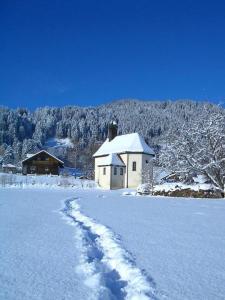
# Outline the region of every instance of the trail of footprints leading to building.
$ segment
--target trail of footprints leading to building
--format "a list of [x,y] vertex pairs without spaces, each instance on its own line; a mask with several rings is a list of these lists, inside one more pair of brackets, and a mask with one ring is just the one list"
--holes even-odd
[[83,279],[85,284],[93,291],[92,295],[92,299],[109,300],[115,299],[120,300],[135,300],[158,299],[155,282],[142,271],[136,267],[134,261],[129,253],[120,245],[120,241],[110,229],[103,225],[98,223],[90,217],[84,215],[81,211],[77,198],[72,198],[65,201],[65,206],[62,211],[68,222],[72,225],[76,227],[76,247],[78,247],[81,253],[79,266],[77,266],[76,270]]

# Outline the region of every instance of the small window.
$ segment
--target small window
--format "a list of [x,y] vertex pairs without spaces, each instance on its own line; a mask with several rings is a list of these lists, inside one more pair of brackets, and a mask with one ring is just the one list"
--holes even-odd
[[49,172],[49,168],[47,166],[45,169],[45,172]]
[[103,171],[103,175],[106,175],[106,168],[104,166]]
[[30,169],[31,173],[35,173],[36,171],[36,166],[31,166]]
[[146,164],[150,163],[148,162],[150,161],[146,160]]
[[136,171],[136,161],[134,161],[132,165],[132,171]]
[[114,175],[117,175],[117,167],[114,167]]
[[120,168],[120,175],[123,175],[123,168]]

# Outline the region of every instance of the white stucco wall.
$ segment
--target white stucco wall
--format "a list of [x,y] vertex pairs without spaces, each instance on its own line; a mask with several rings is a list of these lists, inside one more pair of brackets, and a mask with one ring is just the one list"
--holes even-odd
[[[122,159],[127,167],[126,169],[125,180],[125,187],[132,188],[136,188],[138,185],[146,182],[146,174],[147,168],[151,170],[150,172],[152,173],[152,166],[153,168],[152,160],[152,156],[150,155],[139,153],[134,154],[132,153],[128,153],[126,154],[122,154],[120,155]],[[134,162],[136,162],[136,171],[132,171],[133,163]],[[146,164],[146,159],[148,162],[148,164]]]
[[[107,175],[103,175],[103,167],[97,167],[104,161],[105,157],[99,157],[95,158],[95,180],[101,187],[106,188],[112,188],[112,189],[125,187],[132,188],[136,188],[140,184],[145,183],[149,183],[152,179],[153,163],[152,156],[150,155],[139,153],[134,154],[132,153],[128,153],[124,154],[119,155],[127,167],[124,170],[124,176],[119,175],[120,173],[120,167],[117,167],[117,175],[114,175],[113,168],[115,166],[112,166],[112,172],[110,166],[107,166],[106,169]],[[136,171],[132,171],[133,163],[136,162]],[[148,161],[148,163],[145,162]]]
[[[111,189],[125,188],[124,187],[125,170],[125,167],[114,166],[110,167],[112,168],[111,177],[112,175],[111,180]],[[117,175],[114,175],[114,168],[118,169],[117,170]],[[120,175],[120,169],[123,169],[123,175]]]
[[96,157],[95,160],[95,182],[99,184],[99,177],[100,173],[98,165],[102,165],[100,164],[104,161],[105,157]]
[[[141,182],[142,159],[142,154],[136,154],[128,153],[127,155],[126,153],[127,159],[127,170],[128,174],[127,179],[129,181],[125,182],[127,183],[127,187],[132,188],[134,188],[138,186]],[[132,166],[133,168],[133,162],[136,162],[136,171],[133,171]]]
[[[111,167],[109,166],[100,166],[102,167],[98,167],[98,182],[96,182],[100,185],[99,186],[106,189],[110,189],[111,187]],[[106,173],[104,176],[103,171],[104,167],[106,171]]]

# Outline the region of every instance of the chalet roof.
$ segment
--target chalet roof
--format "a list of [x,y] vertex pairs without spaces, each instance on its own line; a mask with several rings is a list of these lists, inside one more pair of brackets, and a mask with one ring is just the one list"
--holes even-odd
[[148,154],[153,155],[155,154],[153,150],[149,147],[139,133],[133,133],[129,134],[116,136],[113,140],[109,141],[108,138],[97,151],[93,156],[94,157],[103,156],[108,154],[117,153],[133,152],[136,153],[136,152]]
[[35,155],[34,153],[28,153],[27,152],[26,157],[29,158]]
[[104,158],[98,166],[108,166],[112,165],[117,166],[125,166],[125,165],[122,160],[121,160],[117,154],[113,153],[111,154],[110,154]]
[[28,160],[29,160],[34,157],[41,153],[45,153],[58,161],[63,164],[65,163],[63,161],[59,159],[55,156],[51,154],[45,150],[42,150],[32,155],[28,155],[30,156],[26,158],[27,159],[22,160],[22,163]]

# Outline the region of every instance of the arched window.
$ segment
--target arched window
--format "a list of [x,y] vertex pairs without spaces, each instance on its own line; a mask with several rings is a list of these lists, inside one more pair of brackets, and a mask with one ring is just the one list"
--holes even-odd
[[117,167],[114,167],[114,175],[117,175]]

